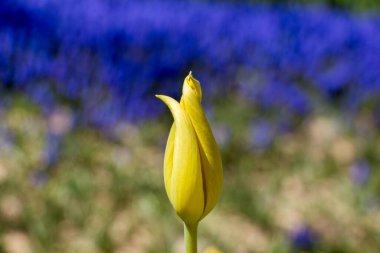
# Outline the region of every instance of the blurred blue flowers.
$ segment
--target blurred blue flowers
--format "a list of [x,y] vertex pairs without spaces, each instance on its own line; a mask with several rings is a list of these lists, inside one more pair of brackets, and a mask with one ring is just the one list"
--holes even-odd
[[317,233],[314,229],[307,225],[302,225],[294,230],[290,235],[290,242],[293,248],[298,252],[302,251],[309,252],[313,252],[316,248],[318,244],[319,239],[320,239],[318,234]]
[[290,120],[308,115],[317,104],[328,104],[350,113],[357,113],[370,99],[379,109],[380,101],[380,17],[372,14],[352,14],[335,9],[327,9],[321,6],[298,7],[246,5],[212,4],[144,1],[134,2],[91,0],[74,1],[4,0],[0,3],[0,90],[2,95],[15,90],[24,92],[47,112],[57,103],[74,107],[80,121],[102,127],[109,126],[120,120],[139,120],[155,116],[164,108],[154,106],[152,94],[161,93],[173,95],[173,85],[178,85],[178,79],[191,69],[199,74],[211,94],[222,94],[221,88],[237,90],[247,99],[266,113]]
[[362,160],[353,164],[350,169],[350,173],[351,179],[353,183],[359,186],[361,186],[365,185],[368,181],[370,177],[371,172],[369,164],[364,160]]
[[46,182],[48,178],[48,174],[50,170],[54,169],[56,165],[59,161],[62,142],[66,134],[70,131],[74,124],[74,119],[70,111],[66,110],[62,108],[54,108],[50,114],[47,119],[47,131],[45,141],[45,146],[43,150],[40,168],[34,171],[32,175],[31,180],[33,184],[39,186]]
[[251,124],[249,137],[249,143],[250,147],[256,151],[261,152],[259,151],[264,151],[272,144],[274,136],[275,136],[275,131],[270,123],[266,121],[260,120],[256,120]]

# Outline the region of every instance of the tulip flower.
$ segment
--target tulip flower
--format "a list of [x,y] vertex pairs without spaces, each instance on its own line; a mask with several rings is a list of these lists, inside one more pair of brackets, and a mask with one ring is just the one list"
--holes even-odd
[[192,253],[197,252],[196,240],[197,228],[199,221],[203,219],[215,206],[219,198],[221,192],[223,180],[223,173],[221,157],[214,137],[207,119],[201,105],[202,93],[201,87],[199,81],[194,78],[191,73],[185,78],[180,103],[170,97],[161,95],[157,95],[169,108],[174,118],[174,122],[170,131],[166,147],[164,161],[164,181],[167,194],[171,203],[179,217],[184,221],[185,229],[185,235],[186,253]]

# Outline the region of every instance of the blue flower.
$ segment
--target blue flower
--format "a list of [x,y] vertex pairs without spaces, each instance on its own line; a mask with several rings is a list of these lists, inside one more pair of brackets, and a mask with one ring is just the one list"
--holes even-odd
[[353,164],[350,169],[350,173],[351,179],[353,183],[359,186],[363,186],[364,185],[368,182],[371,172],[370,166],[369,165],[366,161],[362,160],[363,161],[359,161]]
[[311,227],[307,225],[302,225],[294,230],[290,235],[289,239],[292,246],[292,247],[298,251],[304,251],[309,252],[315,250],[318,244],[320,239],[319,236],[315,230]]

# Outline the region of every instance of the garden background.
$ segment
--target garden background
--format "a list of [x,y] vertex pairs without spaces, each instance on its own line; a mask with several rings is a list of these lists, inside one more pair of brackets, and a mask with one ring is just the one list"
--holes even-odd
[[162,167],[164,150],[172,119],[168,110],[153,95],[164,94],[179,98],[183,80],[191,69],[203,88],[203,104],[221,150],[224,167],[224,188],[221,200],[214,210],[200,225],[199,248],[218,247],[222,252],[241,253],[261,252],[378,253],[380,245],[380,2],[375,0],[353,1],[347,0],[305,1],[196,1],[48,0],[0,0],[0,253],[66,252],[71,253],[144,253],[183,252],[182,226],[169,203],[164,189]]

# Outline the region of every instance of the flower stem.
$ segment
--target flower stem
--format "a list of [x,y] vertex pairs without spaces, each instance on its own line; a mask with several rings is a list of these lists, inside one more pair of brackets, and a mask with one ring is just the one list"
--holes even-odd
[[189,225],[184,223],[184,236],[186,253],[197,253],[197,228],[198,224],[197,223],[193,224],[189,224]]

